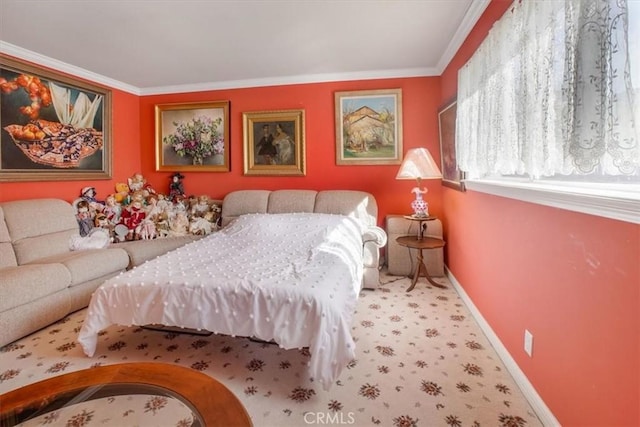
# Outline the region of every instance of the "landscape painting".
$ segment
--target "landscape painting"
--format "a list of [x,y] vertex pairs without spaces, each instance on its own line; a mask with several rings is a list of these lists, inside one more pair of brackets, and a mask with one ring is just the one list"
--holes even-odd
[[336,165],[361,165],[400,164],[402,159],[402,109],[401,88],[400,89],[384,90],[341,92],[335,92],[336,148]]

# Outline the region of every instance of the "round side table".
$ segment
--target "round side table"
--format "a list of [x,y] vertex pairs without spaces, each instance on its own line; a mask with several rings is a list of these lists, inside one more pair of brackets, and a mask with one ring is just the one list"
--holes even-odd
[[408,220],[413,221],[418,221],[418,229],[417,238],[422,239],[427,228],[427,224],[424,222],[432,221],[436,219],[436,217],[431,215],[427,216],[404,215],[403,217]]
[[423,249],[434,249],[446,246],[444,240],[436,238],[428,237],[405,236],[401,236],[396,239],[397,243],[402,246],[417,250],[417,260],[415,270],[414,268],[412,283],[406,292],[413,290],[420,275],[423,272],[428,282],[439,288],[445,288],[447,287],[434,281],[430,276],[425,265],[422,253]]

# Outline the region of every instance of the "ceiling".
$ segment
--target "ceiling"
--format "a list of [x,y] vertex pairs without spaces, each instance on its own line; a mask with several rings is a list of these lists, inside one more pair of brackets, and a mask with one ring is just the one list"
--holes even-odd
[[362,79],[440,75],[487,5],[487,0],[135,0],[0,0],[0,52],[28,60],[136,94],[174,93],[201,90]]

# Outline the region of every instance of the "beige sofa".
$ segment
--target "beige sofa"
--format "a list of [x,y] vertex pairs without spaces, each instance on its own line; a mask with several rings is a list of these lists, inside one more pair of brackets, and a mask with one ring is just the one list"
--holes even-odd
[[62,199],[33,199],[0,203],[0,346],[10,343],[58,320],[70,313],[87,306],[94,290],[108,278],[158,255],[183,245],[197,237],[189,236],[116,244],[103,249],[92,249],[76,251],[70,251],[70,239],[80,234],[73,206]]
[[[87,306],[94,290],[110,277],[199,238],[193,235],[120,243],[102,249],[70,250],[70,239],[80,234],[73,206],[62,199],[34,199],[0,203],[0,347],[8,344]],[[363,288],[376,288],[379,283],[379,251],[386,241],[385,231],[376,226],[377,208],[375,199],[368,193],[356,191],[331,190],[327,191],[299,190],[244,190],[232,192],[217,204],[222,204],[222,220],[223,226],[240,214],[249,213],[311,212],[328,213],[340,213],[354,216],[371,227],[363,237],[364,265]]]

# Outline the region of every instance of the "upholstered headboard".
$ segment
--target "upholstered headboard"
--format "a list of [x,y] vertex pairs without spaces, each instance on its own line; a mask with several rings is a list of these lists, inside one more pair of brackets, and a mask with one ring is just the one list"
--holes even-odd
[[351,216],[358,219],[367,226],[376,226],[378,210],[375,198],[367,192],[350,190],[326,190],[322,191],[308,190],[239,190],[227,194],[222,205],[222,226],[226,225],[235,218],[243,214],[252,213],[275,213],[308,212],[341,214]]

